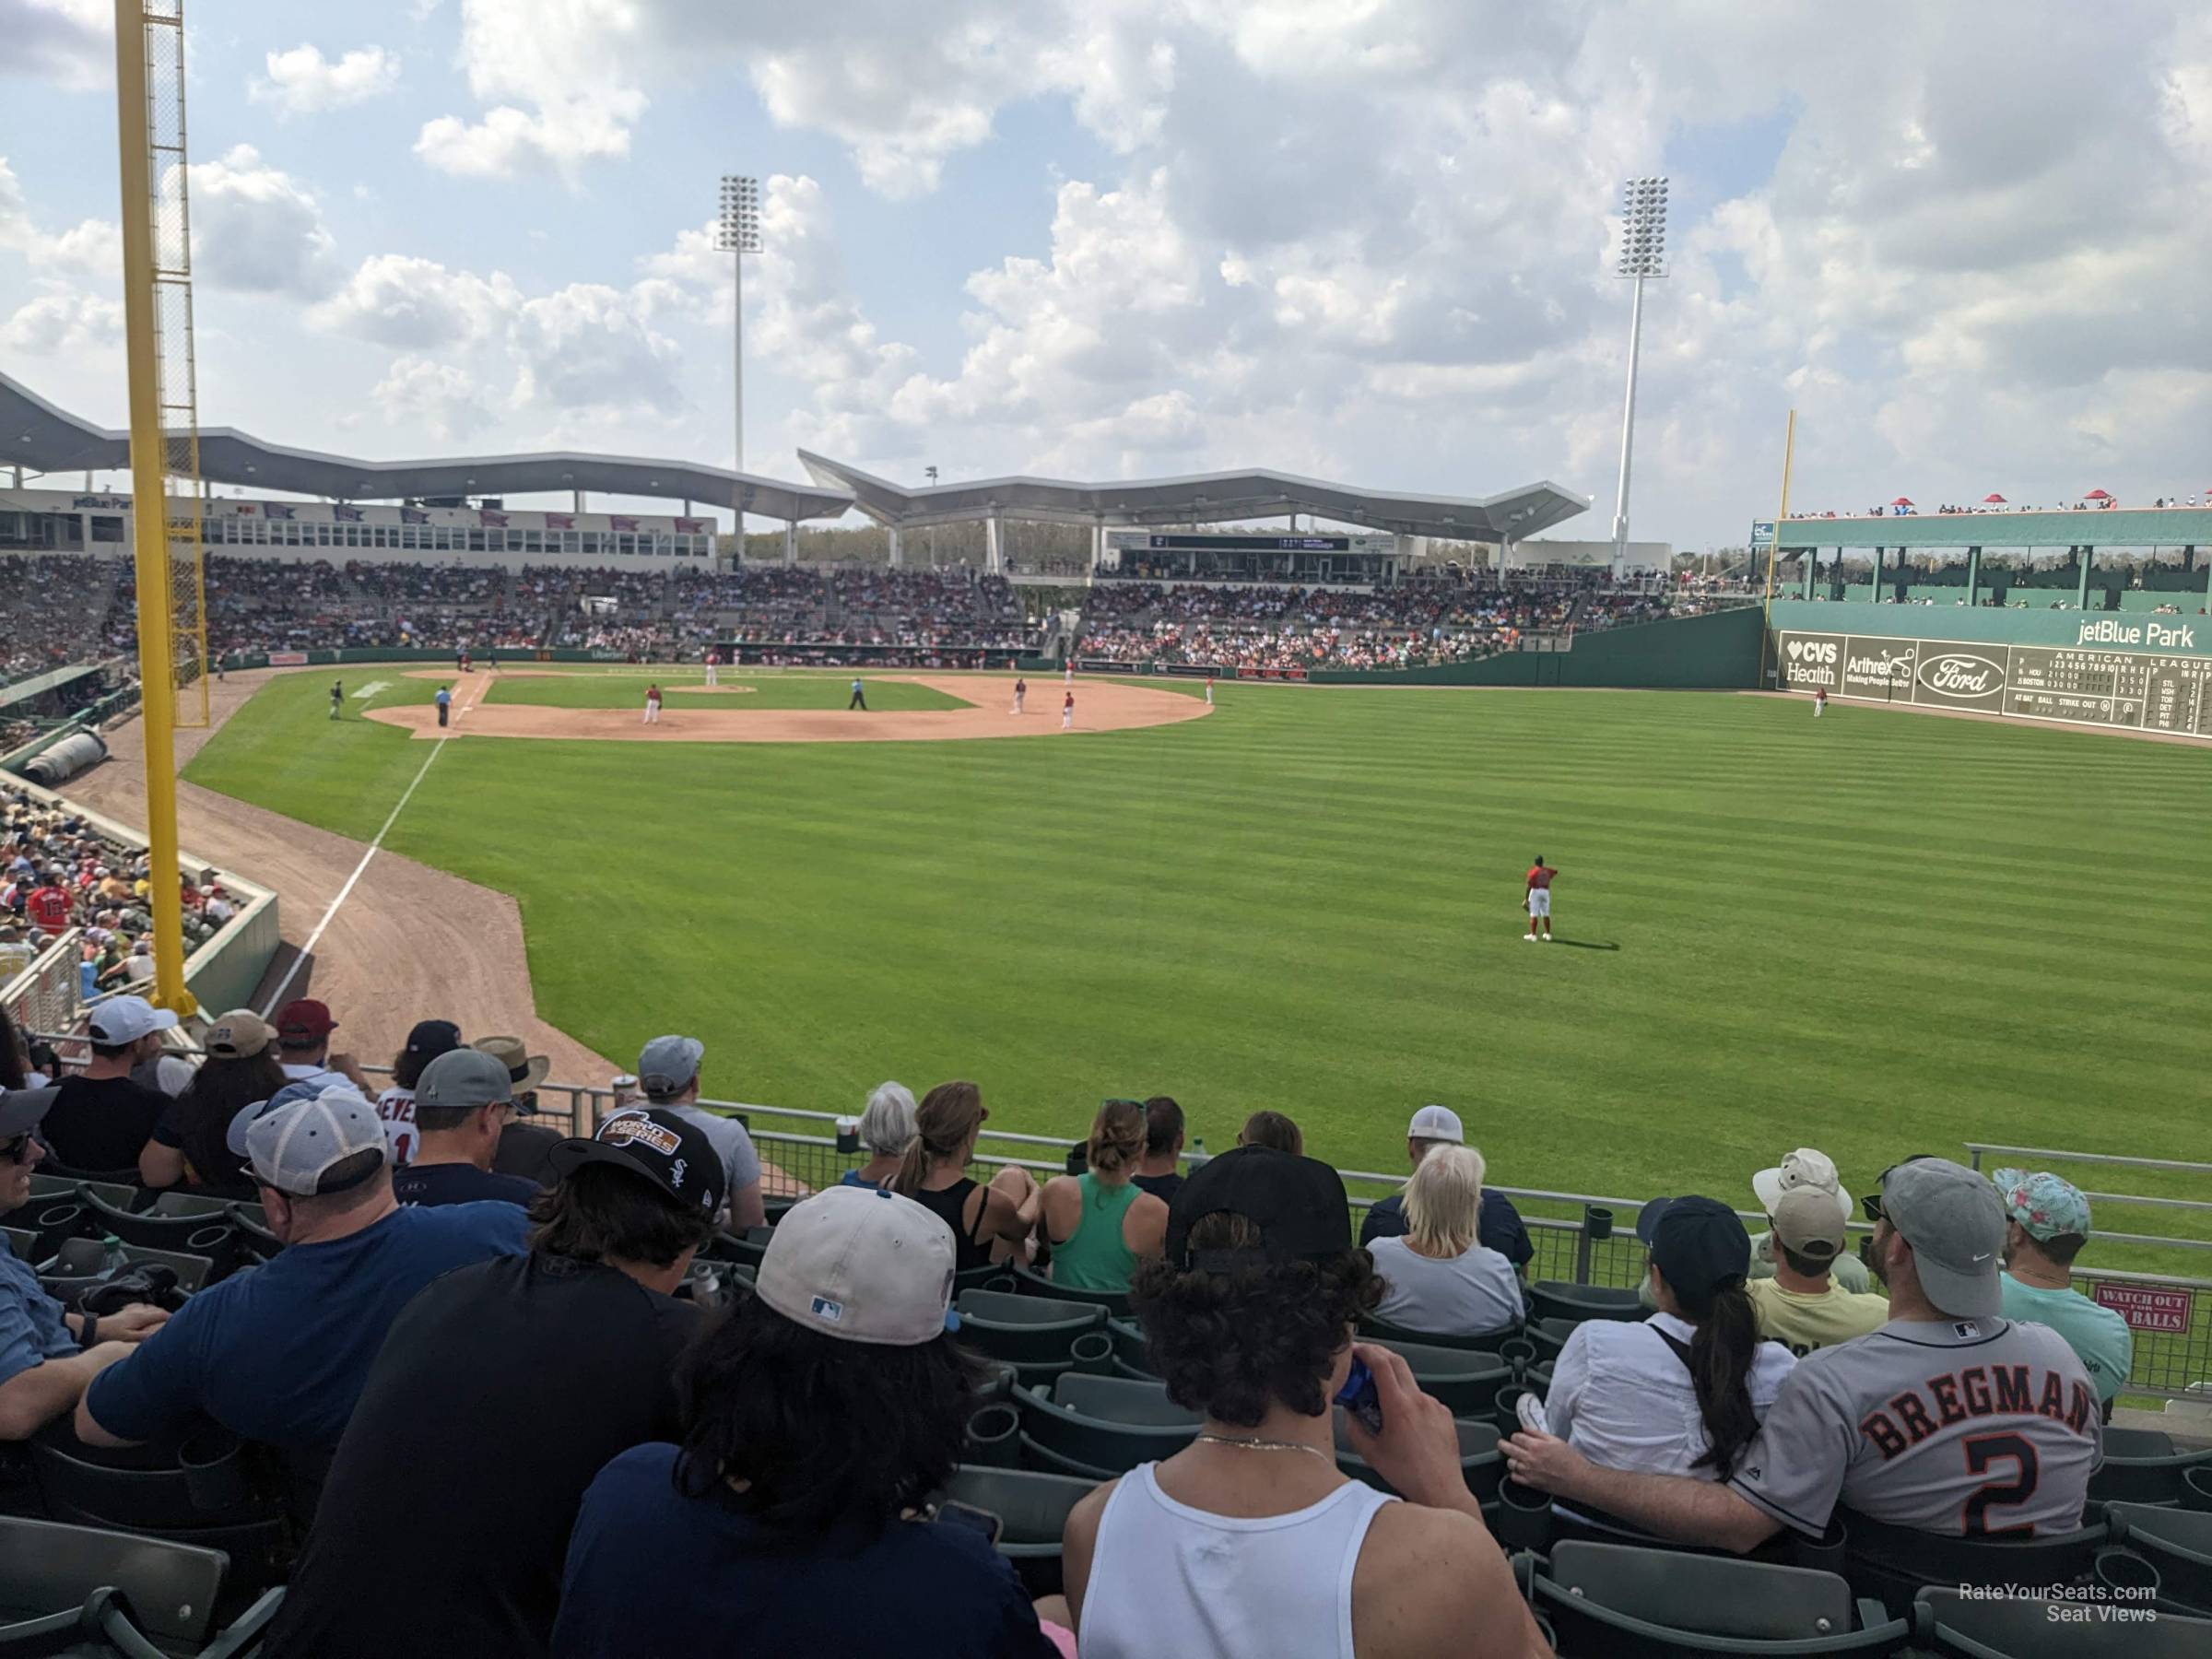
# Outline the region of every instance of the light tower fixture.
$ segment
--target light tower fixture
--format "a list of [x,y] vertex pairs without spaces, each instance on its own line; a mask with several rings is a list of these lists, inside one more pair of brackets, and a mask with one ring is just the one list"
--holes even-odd
[[[715,237],[715,250],[733,255],[733,300],[735,437],[735,471],[744,471],[743,360],[742,341],[742,261],[745,254],[760,253],[761,243],[758,178],[751,176],[724,174],[721,180],[719,214]],[[742,534],[742,512],[737,520]]]
[[1632,439],[1640,349],[1641,304],[1645,279],[1666,276],[1665,245],[1667,208],[1668,179],[1663,175],[1626,180],[1622,198],[1622,237],[1616,265],[1616,276],[1633,281],[1630,333],[1619,472],[1613,532],[1615,573],[1625,568],[1628,537]]

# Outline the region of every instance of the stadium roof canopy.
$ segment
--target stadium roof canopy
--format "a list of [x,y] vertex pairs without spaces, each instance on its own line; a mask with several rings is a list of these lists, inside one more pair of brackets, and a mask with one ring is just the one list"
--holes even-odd
[[1481,499],[1412,495],[1359,488],[1263,470],[1088,484],[1017,476],[908,489],[843,464],[801,450],[799,459],[817,481],[850,491],[859,510],[886,525],[902,529],[995,518],[1015,518],[1088,525],[1134,526],[1203,524],[1272,518],[1298,512],[1394,534],[1484,542],[1525,538],[1587,510],[1589,499],[1545,481]]
[[[790,521],[840,517],[855,504],[842,488],[812,487],[684,462],[571,453],[427,460],[370,461],[274,445],[231,428],[201,428],[199,441],[201,473],[208,481],[347,501],[576,491],[689,501]],[[101,429],[52,406],[4,374],[0,374],[0,465],[42,473],[79,470],[124,471],[130,465],[128,432]]]

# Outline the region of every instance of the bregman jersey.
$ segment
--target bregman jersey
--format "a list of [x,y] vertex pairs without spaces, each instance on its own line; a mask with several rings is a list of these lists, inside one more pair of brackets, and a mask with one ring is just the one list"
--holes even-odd
[[1870,1335],[1813,1352],[1799,1361],[1738,1464],[1730,1486],[1770,1515],[1809,1535],[1820,1535],[1838,1503],[1877,1521],[1939,1535],[1998,1538],[2078,1528],[2090,1475],[2102,1463],[2101,1410],[2085,1369],[2063,1338],[2047,1327],[1991,1319],[1935,1323],[1892,1321]]

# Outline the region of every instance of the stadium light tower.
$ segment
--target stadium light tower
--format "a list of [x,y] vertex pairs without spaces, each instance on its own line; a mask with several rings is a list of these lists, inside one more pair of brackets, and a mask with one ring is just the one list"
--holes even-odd
[[[758,178],[745,175],[724,175],[721,180],[720,207],[715,249],[733,254],[734,285],[733,319],[734,347],[735,470],[744,471],[742,310],[742,256],[761,252]],[[743,514],[738,513],[740,534]]]
[[1623,185],[1623,237],[1616,269],[1617,277],[1633,279],[1631,324],[1619,472],[1613,532],[1615,567],[1618,571],[1625,562],[1628,539],[1631,453],[1640,348],[1641,305],[1645,279],[1665,277],[1665,241],[1668,180],[1664,176],[1630,179]]

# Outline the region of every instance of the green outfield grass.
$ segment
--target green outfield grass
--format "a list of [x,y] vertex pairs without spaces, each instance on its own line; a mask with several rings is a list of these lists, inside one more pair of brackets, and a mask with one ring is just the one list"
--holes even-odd
[[[979,1079],[998,1127],[1077,1134],[1102,1096],[1173,1092],[1217,1151],[1253,1108],[1288,1111],[1317,1154],[1349,1166],[1398,1169],[1407,1113],[1430,1100],[1459,1109],[1500,1183],[1628,1194],[1702,1188],[1747,1205],[1745,1174],[1800,1143],[1833,1152],[1855,1189],[1898,1157],[1982,1140],[2174,1157],[2201,1156],[2212,995],[2212,758],[2200,750],[2035,727],[1935,718],[1725,695],[1225,687],[1210,719],[1148,731],[935,745],[664,747],[465,742],[429,771],[386,845],[517,896],[541,1010],[601,1053],[621,1057],[666,1030],[705,1039],[709,1092],[797,1107],[854,1109],[877,1080]],[[193,780],[357,837],[374,834],[427,750],[373,722],[326,723],[326,680],[304,675],[274,681],[194,760]],[[1555,945],[1522,942],[1521,873],[1538,853],[1558,867]],[[398,682],[380,701],[424,696],[424,682]]]
[[[669,709],[791,710],[847,709],[852,677],[794,674],[744,676],[724,671],[718,690],[705,690],[703,674],[682,670],[664,677],[627,668],[619,674],[585,671],[517,677],[501,675],[492,683],[486,700],[577,709],[641,709],[647,684],[658,683]],[[868,711],[937,710],[963,708],[963,700],[926,686],[862,675]]]

